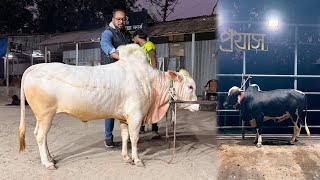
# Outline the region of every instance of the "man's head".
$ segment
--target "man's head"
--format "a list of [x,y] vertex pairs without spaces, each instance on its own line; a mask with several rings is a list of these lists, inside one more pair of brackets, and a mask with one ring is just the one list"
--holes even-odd
[[119,29],[124,29],[126,24],[127,17],[126,16],[126,12],[125,14],[124,10],[119,9],[115,9],[113,12],[112,22],[115,27]]
[[140,29],[136,31],[132,34],[132,40],[134,43],[141,44],[140,42],[142,41],[146,41],[147,39],[147,34],[141,30]]

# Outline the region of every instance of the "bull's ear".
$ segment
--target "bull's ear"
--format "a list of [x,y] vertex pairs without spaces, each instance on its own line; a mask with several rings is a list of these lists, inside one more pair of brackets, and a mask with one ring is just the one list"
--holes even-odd
[[178,73],[174,71],[168,70],[167,72],[169,76],[169,77],[171,80],[176,81],[180,80],[179,74]]

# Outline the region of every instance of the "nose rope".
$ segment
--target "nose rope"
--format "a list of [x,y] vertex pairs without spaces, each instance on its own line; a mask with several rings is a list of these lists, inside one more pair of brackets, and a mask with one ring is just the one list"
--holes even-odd
[[175,88],[173,86],[173,80],[170,80],[170,84],[169,93],[170,97],[169,98],[169,103],[173,102],[172,101],[172,98],[175,102],[177,99],[177,95],[175,93]]
[[[240,88],[241,89],[243,89],[244,85],[245,87],[246,82],[252,78],[253,77],[249,76],[248,77],[242,84]],[[250,80],[249,83],[250,85]]]
[[[170,80],[169,97],[169,101],[170,105],[169,107],[169,111],[171,111],[171,123],[173,127],[174,134],[173,147],[172,157],[171,157],[170,161],[166,162],[169,164],[172,163],[176,156],[176,148],[175,150],[176,144],[176,103],[172,101],[174,100],[175,102],[177,99],[177,97],[175,93],[175,89],[173,87],[173,80]],[[168,112],[166,115],[166,142],[168,143],[169,136],[168,133]],[[170,149],[170,145],[169,143],[169,147]]]
[[[171,157],[170,161],[166,162],[169,164],[172,163],[176,156],[176,122],[177,124],[176,117],[176,103],[174,103],[174,108],[170,111],[172,112],[171,116],[172,114],[171,118],[174,132],[174,136],[173,145],[172,157]],[[167,126],[166,128],[167,131]],[[167,123],[165,124],[167,125]]]

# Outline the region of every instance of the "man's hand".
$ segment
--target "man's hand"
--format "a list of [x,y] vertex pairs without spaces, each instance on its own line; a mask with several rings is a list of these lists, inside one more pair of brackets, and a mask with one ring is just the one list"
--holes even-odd
[[110,54],[111,57],[115,59],[119,60],[119,53],[117,52],[113,52],[115,53]]

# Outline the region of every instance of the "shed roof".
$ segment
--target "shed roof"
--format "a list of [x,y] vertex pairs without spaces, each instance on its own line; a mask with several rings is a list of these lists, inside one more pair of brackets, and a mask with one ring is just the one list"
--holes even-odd
[[53,35],[52,37],[46,40],[41,42],[40,45],[46,45],[59,44],[78,43],[94,42],[98,42],[100,41],[100,37],[103,30],[104,29],[96,29],[98,30],[87,31],[83,31],[71,32]]
[[[212,32],[216,31],[217,22],[215,14],[210,16],[203,16],[190,18],[182,19],[154,24],[148,27],[148,31],[147,33],[150,37],[163,36],[167,36],[181,34],[201,33],[204,32]],[[50,38],[40,43],[40,45],[66,44],[73,43],[77,43],[100,42],[100,37],[103,29],[96,29],[98,30],[87,31],[83,31],[71,32],[54,35]]]
[[217,23],[216,15],[212,15],[210,16],[203,16],[184,19],[181,19],[172,21],[164,22],[148,27],[148,34],[150,37],[159,36],[166,36],[178,34],[186,34],[197,33],[208,32],[212,32],[216,31]]

